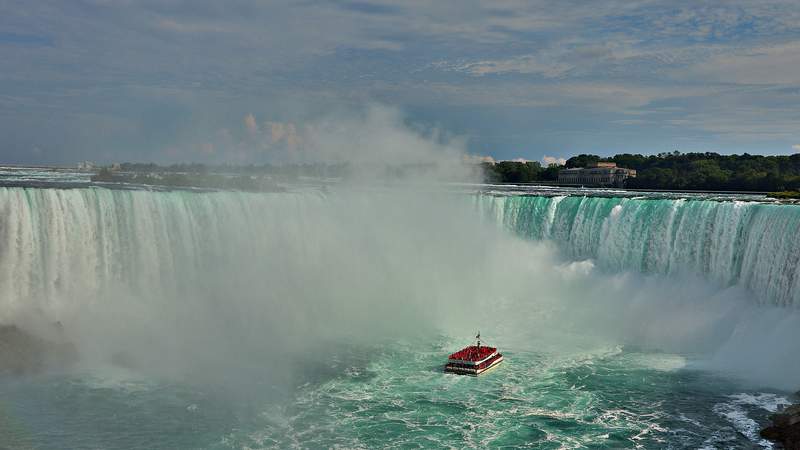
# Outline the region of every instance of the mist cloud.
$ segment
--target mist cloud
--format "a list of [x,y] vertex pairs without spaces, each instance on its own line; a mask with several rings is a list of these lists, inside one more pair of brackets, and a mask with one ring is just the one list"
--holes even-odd
[[351,171],[354,176],[373,178],[385,176],[388,170],[416,167],[432,172],[420,177],[427,181],[480,180],[474,161],[466,155],[466,139],[431,127],[421,127],[409,122],[408,116],[401,109],[378,103],[368,103],[355,107],[336,107],[289,121],[274,120],[251,113],[244,114],[236,129],[218,128],[216,133],[189,137],[169,148],[170,158],[177,161],[201,161],[214,163],[259,164],[285,165],[290,164],[345,164],[361,167]]
[[[785,359],[800,350],[800,315],[785,309],[753,305],[745,289],[728,288],[691,276],[672,277],[598,271],[591,261],[569,261],[549,242],[530,242],[507,234],[475,208],[475,199],[464,194],[342,185],[323,196],[316,193],[269,194],[120,191],[35,190],[36,202],[12,194],[0,198],[0,209],[9,213],[2,219],[14,224],[36,219],[39,233],[52,237],[71,237],[52,247],[32,245],[40,236],[17,226],[7,229],[4,245],[13,250],[0,256],[3,278],[2,323],[17,323],[39,318],[45,323],[61,321],[88,366],[124,361],[134,372],[229,386],[232,378],[242,385],[266,379],[272,385],[288,387],[331,347],[367,347],[395,340],[430,340],[442,335],[458,338],[480,328],[499,345],[513,349],[547,348],[566,354],[587,345],[615,345],[698,356],[706,369],[726,371],[767,386],[796,389],[800,366]],[[64,208],[70,210],[74,221],[48,220]],[[11,258],[21,248],[35,249],[23,258]],[[128,244],[128,233],[140,236],[135,246]],[[282,365],[265,364],[280,358]]]
[[545,156],[542,157],[542,161],[546,167],[552,164],[562,166],[566,164],[566,159],[564,158],[545,155]]
[[252,114],[247,114],[244,119],[244,123],[245,127],[250,134],[256,134],[260,131],[255,118]]

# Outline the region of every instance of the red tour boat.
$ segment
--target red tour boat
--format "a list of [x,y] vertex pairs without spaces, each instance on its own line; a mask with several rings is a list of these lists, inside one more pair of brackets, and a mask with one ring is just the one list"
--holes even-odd
[[476,345],[468,346],[450,355],[444,369],[444,372],[463,375],[477,376],[498,366],[503,360],[503,356],[499,353],[495,347],[481,346],[480,333],[476,336]]

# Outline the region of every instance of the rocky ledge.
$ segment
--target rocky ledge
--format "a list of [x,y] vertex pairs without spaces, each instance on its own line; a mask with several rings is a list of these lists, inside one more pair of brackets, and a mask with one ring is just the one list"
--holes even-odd
[[796,404],[787,407],[782,411],[771,416],[772,425],[763,429],[760,433],[763,438],[777,442],[782,444],[785,449],[792,450],[800,450],[800,404]]
[[[15,325],[0,325],[0,374],[12,374],[19,375],[38,372],[48,367],[61,366],[74,362],[77,358],[77,352],[74,345],[66,341],[51,338],[45,339],[37,336]],[[60,334],[60,324],[53,324],[55,335]]]

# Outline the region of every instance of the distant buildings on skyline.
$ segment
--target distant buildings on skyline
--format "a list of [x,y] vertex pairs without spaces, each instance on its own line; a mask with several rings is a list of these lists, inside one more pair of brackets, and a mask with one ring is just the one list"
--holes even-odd
[[592,163],[587,167],[561,169],[558,174],[558,183],[564,185],[576,185],[600,187],[616,187],[620,188],[624,187],[627,179],[636,177],[636,170],[617,167],[616,163],[610,162],[598,162]]

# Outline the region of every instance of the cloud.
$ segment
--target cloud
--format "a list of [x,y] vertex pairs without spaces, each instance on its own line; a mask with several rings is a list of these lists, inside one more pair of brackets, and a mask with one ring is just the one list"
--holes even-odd
[[295,161],[350,162],[369,164],[403,164],[434,163],[444,161],[461,161],[464,153],[463,143],[459,139],[446,136],[434,129],[423,131],[411,128],[405,123],[406,117],[399,109],[379,104],[370,104],[364,107],[340,110],[297,126],[293,123],[287,123],[277,127],[282,130],[281,141],[285,143],[287,150],[297,149],[291,156]]
[[250,113],[245,116],[244,121],[245,126],[247,130],[250,134],[259,134],[259,128],[255,118],[253,114]]
[[0,32],[0,44],[9,45],[15,45],[35,47],[39,46],[52,47],[54,44],[52,37],[44,35],[23,34]]
[[796,151],[800,152],[800,144],[794,144],[796,145],[792,145],[792,149]]
[[526,74],[534,74],[549,78],[556,78],[564,75],[573,68],[571,65],[556,61],[546,61],[541,59],[534,55],[523,56],[501,60],[486,60],[462,65],[454,68],[457,70],[461,70],[473,75],[480,76],[495,74],[513,73]]
[[199,149],[203,154],[207,155],[211,155],[215,153],[216,149],[214,144],[212,143],[205,143],[201,144]]
[[566,159],[564,158],[545,155],[545,156],[542,157],[542,161],[545,166],[550,166],[548,165],[555,164],[561,166],[562,166],[566,164]]
[[[473,0],[469,9],[456,0],[397,4],[383,0],[328,2],[216,2],[211,0],[151,2],[87,0],[91,8],[75,8],[59,0],[11,1],[16,7],[5,8],[0,36],[0,60],[14,61],[0,76],[0,135],[7,136],[4,148],[6,160],[32,160],[29,149],[37,144],[49,150],[40,157],[69,161],[100,158],[104,149],[113,148],[115,160],[158,160],[165,148],[214,141],[217,154],[252,155],[243,145],[233,152],[210,134],[221,127],[231,129],[235,143],[244,133],[260,154],[291,147],[300,150],[309,143],[305,122],[323,103],[352,106],[377,101],[411,112],[411,119],[469,135],[470,152],[479,153],[490,147],[498,160],[512,157],[519,148],[529,149],[525,156],[538,161],[548,149],[580,146],[587,151],[627,147],[638,152],[658,152],[669,142],[690,138],[701,147],[738,143],[737,136],[750,133],[750,152],[785,152],[795,141],[800,101],[800,11],[791,0],[740,0],[699,5],[658,0],[571,2]],[[76,117],[101,113],[119,121],[131,121],[130,130],[113,130]],[[243,131],[240,112],[253,112],[245,117]],[[579,143],[579,135],[593,136]]]
[[298,127],[293,123],[289,122],[288,123],[267,121],[264,126],[269,130],[269,134],[268,138],[271,144],[276,144],[285,143],[290,150],[297,148],[303,141],[303,137],[298,134]]
[[350,1],[348,2],[342,2],[337,4],[342,8],[348,10],[365,14],[375,15],[392,14],[397,14],[401,11],[399,7],[393,5],[355,1]]
[[722,52],[705,61],[699,61],[687,70],[678,70],[673,76],[694,77],[712,81],[719,82],[754,85],[800,85],[800,40],[790,43],[744,48],[735,48]]
[[212,24],[192,23],[180,22],[176,20],[161,18],[154,23],[156,27],[164,30],[179,33],[192,33],[196,34],[207,33],[219,33],[228,31],[224,27]]
[[[258,123],[256,115],[251,113],[240,115],[245,118],[232,130],[218,124],[210,128],[217,131],[210,132],[200,131],[160,149],[162,156],[172,162],[194,161],[199,162],[244,164],[349,163],[380,167],[389,166],[414,166],[422,164],[433,170],[446,170],[455,177],[472,176],[462,171],[466,153],[464,139],[441,132],[435,128],[409,125],[407,116],[397,108],[375,103],[361,106],[341,107],[326,112],[284,121],[270,120]],[[367,170],[371,175],[377,171]]]
[[486,155],[464,154],[463,159],[464,163],[469,164],[475,164],[484,163],[495,164],[496,160],[491,156]]
[[[648,59],[647,64],[653,65],[659,62],[660,55],[634,48],[627,42],[609,42],[602,45],[578,40],[567,43],[560,41],[554,42],[547,47],[537,48],[535,52],[504,58],[494,58],[453,64],[443,61],[438,63],[438,67],[448,70],[464,72],[474,76],[482,76],[496,74],[536,75],[547,79],[554,78],[570,77],[574,78],[599,72],[610,73],[618,71],[623,67],[627,70],[641,68],[644,59]],[[673,66],[675,61],[671,57]]]

